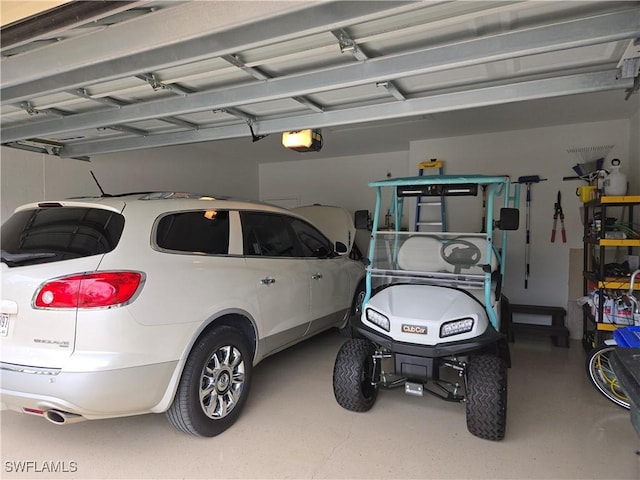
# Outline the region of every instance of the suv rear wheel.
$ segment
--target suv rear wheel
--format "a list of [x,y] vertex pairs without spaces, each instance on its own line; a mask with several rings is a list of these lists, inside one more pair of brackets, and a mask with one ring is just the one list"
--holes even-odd
[[204,437],[216,436],[231,426],[239,416],[249,392],[252,370],[252,360],[247,342],[240,332],[229,326],[220,326],[203,336],[192,350],[186,364],[173,402],[167,413],[167,418],[172,425],[183,432]]
[[468,431],[478,437],[490,440],[501,440],[505,437],[507,401],[507,368],[504,360],[494,355],[481,355],[470,357],[466,368],[466,418]]

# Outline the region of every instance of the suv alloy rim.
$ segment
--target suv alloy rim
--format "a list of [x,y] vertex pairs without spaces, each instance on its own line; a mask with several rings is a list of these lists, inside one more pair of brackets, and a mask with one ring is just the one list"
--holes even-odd
[[200,385],[200,403],[204,413],[210,418],[217,419],[223,418],[229,414],[237,404],[241,396],[245,378],[245,367],[241,352],[233,346],[223,346],[211,355],[203,367]]

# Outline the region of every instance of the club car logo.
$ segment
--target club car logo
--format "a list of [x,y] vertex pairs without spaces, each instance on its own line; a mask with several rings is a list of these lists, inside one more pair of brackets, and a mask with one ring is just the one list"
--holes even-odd
[[427,329],[425,327],[414,325],[402,324],[402,332],[406,333],[421,334],[425,334],[427,333]]

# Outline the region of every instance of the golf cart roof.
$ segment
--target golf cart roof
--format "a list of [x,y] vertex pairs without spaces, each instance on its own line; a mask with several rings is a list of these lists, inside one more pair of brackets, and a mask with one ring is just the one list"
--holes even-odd
[[509,176],[469,175],[427,175],[425,176],[419,176],[399,178],[394,178],[376,181],[368,183],[370,187],[391,187],[395,186],[416,185],[445,184],[458,184],[462,183],[473,184],[478,184],[509,183]]

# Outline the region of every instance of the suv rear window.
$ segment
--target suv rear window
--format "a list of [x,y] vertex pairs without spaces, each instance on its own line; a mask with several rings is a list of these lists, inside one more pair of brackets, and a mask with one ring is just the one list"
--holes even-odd
[[124,218],[121,214],[105,209],[81,207],[48,207],[16,212],[2,226],[1,233],[2,261],[11,266],[39,264],[59,261],[107,253],[113,250],[119,242],[124,226]]
[[180,252],[214,254],[227,254],[229,246],[229,211],[206,210],[208,211],[199,211],[177,212],[162,217],[157,224],[156,233],[156,244],[161,248]]

